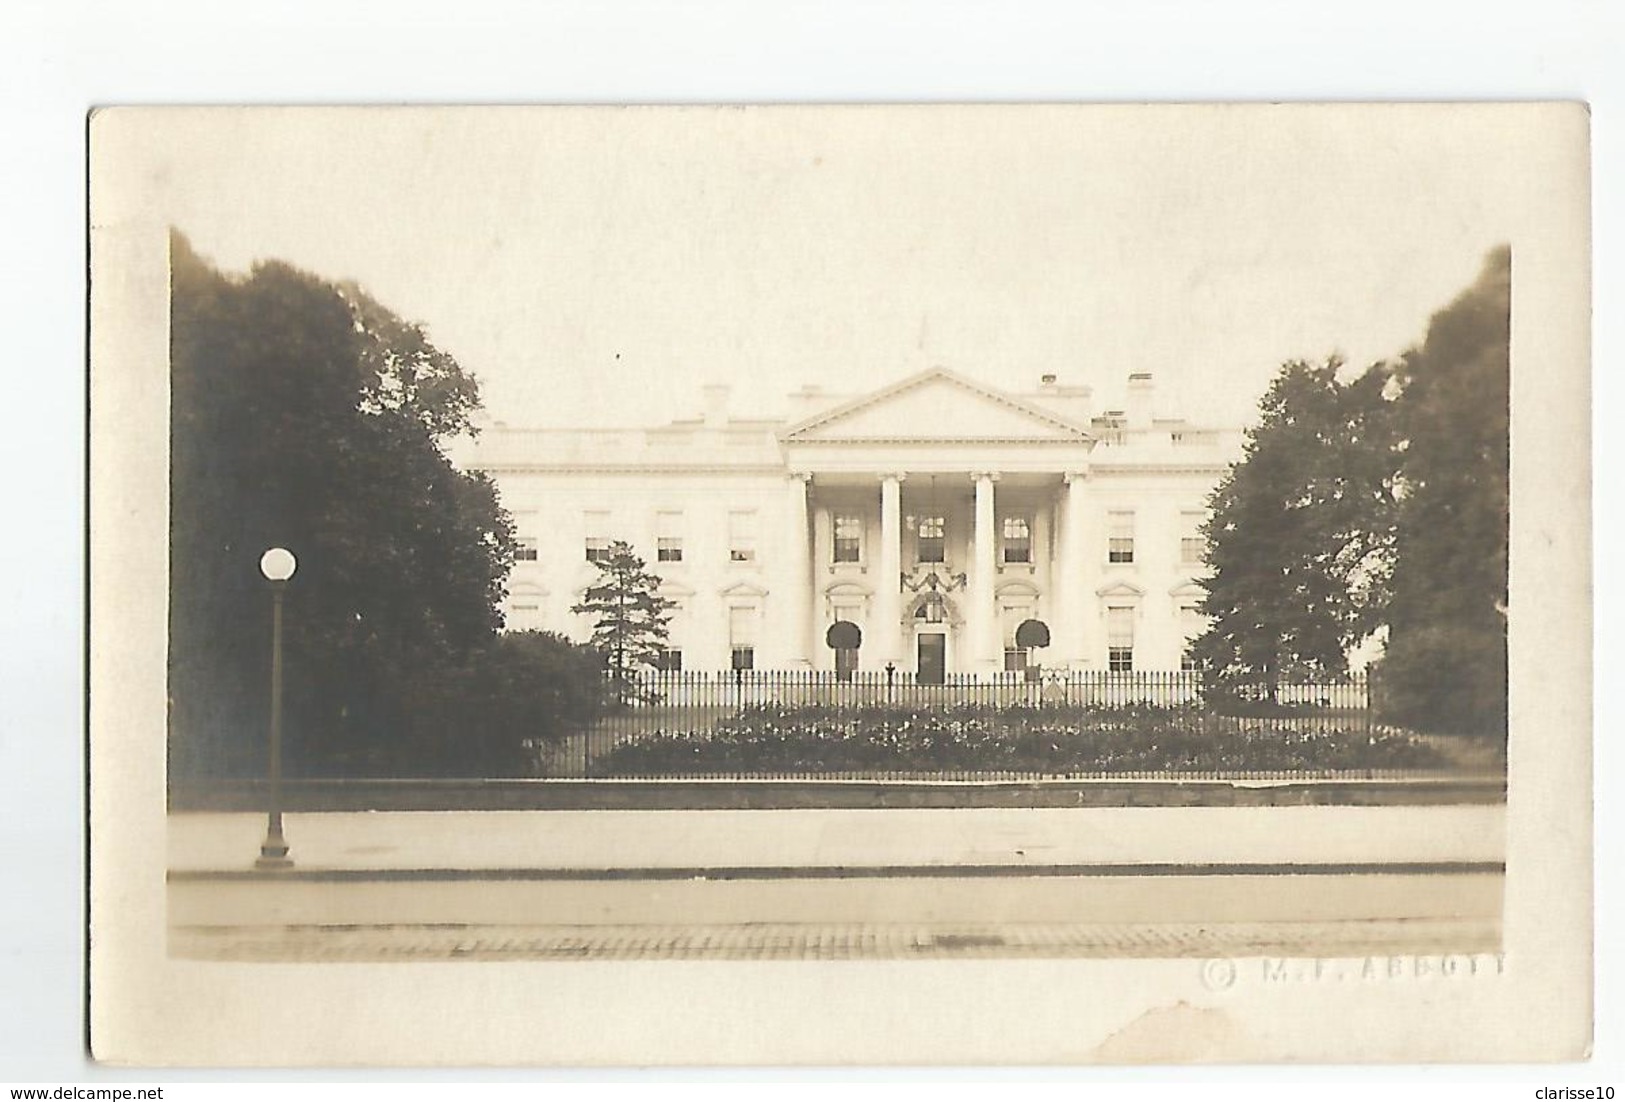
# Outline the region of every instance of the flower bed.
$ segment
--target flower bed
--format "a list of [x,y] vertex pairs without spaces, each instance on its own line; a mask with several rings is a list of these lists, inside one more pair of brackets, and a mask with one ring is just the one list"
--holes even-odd
[[1055,774],[1155,772],[1342,771],[1430,769],[1447,764],[1437,749],[1402,732],[1369,732],[1363,724],[1341,716],[1330,724],[1280,720],[1264,724],[1217,716],[1196,708],[1044,706],[911,708],[756,705],[719,719],[704,731],[661,731],[619,746],[594,762],[592,772],[598,776],[923,772],[979,772]]

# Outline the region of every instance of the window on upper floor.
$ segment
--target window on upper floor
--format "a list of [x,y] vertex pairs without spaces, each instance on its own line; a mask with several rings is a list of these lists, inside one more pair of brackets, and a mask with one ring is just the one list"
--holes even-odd
[[1006,516],[1002,524],[1002,562],[1009,564],[1023,564],[1032,562],[1032,543],[1030,521],[1024,516]]
[[861,515],[851,514],[837,514],[833,521],[833,562],[838,563],[857,563],[861,561],[863,526],[863,519]]
[[608,552],[611,541],[608,534],[609,522],[609,513],[601,511],[590,511],[584,514],[584,549],[586,561],[596,563],[605,561],[608,557]]
[[656,562],[675,563],[683,562],[683,515],[679,512],[661,511],[656,518]]
[[939,564],[945,562],[945,518],[940,516],[923,516],[919,518],[916,527],[916,562]]
[[1107,562],[1112,563],[1133,563],[1135,550],[1134,523],[1134,512],[1124,510],[1113,510],[1108,515],[1107,533],[1108,537],[1108,549]]
[[515,562],[537,562],[539,557],[538,542],[536,538],[521,536],[516,539],[515,556]]
[[1201,531],[1205,515],[1198,511],[1186,511],[1181,513],[1180,559],[1181,565],[1192,566],[1199,565],[1204,562],[1207,550],[1206,541]]
[[752,511],[731,511],[728,518],[729,540],[729,561],[739,563],[747,563],[756,561],[756,514]]

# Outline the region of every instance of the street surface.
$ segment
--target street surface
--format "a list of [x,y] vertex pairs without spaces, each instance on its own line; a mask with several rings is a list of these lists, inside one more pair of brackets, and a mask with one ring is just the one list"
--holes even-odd
[[1188,924],[1002,924],[987,926],[922,926],[910,924],[759,924],[716,926],[549,927],[484,925],[427,925],[247,927],[180,927],[171,931],[170,952],[180,958],[250,962],[367,962],[451,960],[827,960],[1033,957],[1062,958],[1366,957],[1494,953],[1499,949],[1499,924],[1485,919],[1353,922]]
[[252,870],[264,820],[253,815],[187,814],[170,816],[169,952],[181,958],[234,961],[924,959],[952,957],[1200,957],[1484,953],[1500,947],[1503,808],[1471,806],[1390,808],[1315,807],[841,812],[504,812],[305,814],[287,817],[295,868],[282,873]]

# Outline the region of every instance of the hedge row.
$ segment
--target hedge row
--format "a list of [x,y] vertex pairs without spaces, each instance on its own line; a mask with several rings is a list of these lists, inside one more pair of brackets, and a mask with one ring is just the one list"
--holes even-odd
[[1402,734],[1368,732],[1362,725],[1256,724],[1213,716],[1194,708],[1041,706],[920,708],[875,706],[856,707],[759,705],[747,707],[703,731],[663,732],[619,746],[594,764],[594,773],[607,776],[671,774],[901,771],[1092,772],[1425,769],[1446,763],[1433,747]]

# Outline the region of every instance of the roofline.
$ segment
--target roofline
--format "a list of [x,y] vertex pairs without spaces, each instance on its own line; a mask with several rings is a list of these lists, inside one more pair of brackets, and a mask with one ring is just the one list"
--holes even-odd
[[941,378],[1029,416],[1063,429],[1078,433],[1083,440],[1094,440],[1094,435],[1089,428],[1077,422],[972,380],[941,366],[936,366],[914,374],[888,386],[848,400],[834,407],[790,425],[781,431],[780,438],[787,441],[794,435],[841,417],[915,387],[933,378]]

